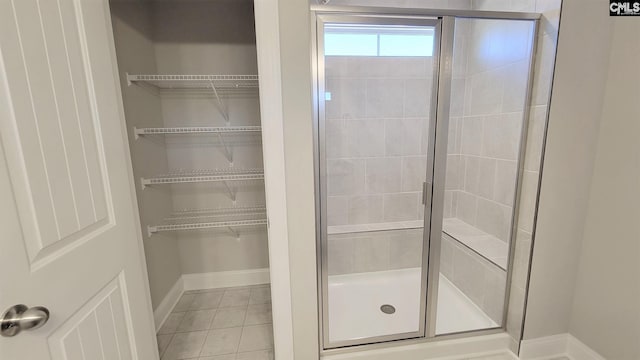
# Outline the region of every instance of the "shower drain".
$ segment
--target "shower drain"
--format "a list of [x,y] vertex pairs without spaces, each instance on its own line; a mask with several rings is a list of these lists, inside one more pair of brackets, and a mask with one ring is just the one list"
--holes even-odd
[[385,304],[380,307],[380,309],[381,311],[386,314],[394,314],[396,310],[394,306],[387,304]]

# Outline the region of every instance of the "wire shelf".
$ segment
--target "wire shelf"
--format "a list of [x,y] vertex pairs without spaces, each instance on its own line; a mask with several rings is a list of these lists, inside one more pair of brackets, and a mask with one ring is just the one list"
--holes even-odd
[[[234,229],[240,227],[267,225],[266,212],[265,206],[247,206],[245,207],[222,208],[210,209],[190,209],[174,212],[160,224],[148,226],[148,234],[150,237],[153,233],[171,231],[199,230],[221,228],[227,228],[234,236],[238,237],[241,235]],[[213,220],[217,217],[228,217],[223,220]]]
[[192,170],[188,171],[180,170],[148,178],[141,178],[143,190],[146,186],[153,185],[184,183],[194,183],[228,181],[255,180],[260,180],[264,179],[264,174],[262,169],[237,169],[233,168],[231,169],[201,170]]
[[203,133],[221,134],[240,133],[257,132],[261,132],[261,126],[230,126],[226,127],[178,127],[156,128],[134,128],[134,133],[136,137],[146,135],[159,135],[182,134],[205,134]]
[[[160,232],[173,231],[198,230],[220,228],[232,228],[252,226],[259,226],[268,224],[266,218],[261,219],[245,220],[217,221],[209,222],[197,222],[181,224],[169,224],[150,226],[148,228],[149,237],[154,233]],[[235,231],[233,235],[239,236]]]
[[228,216],[232,217],[241,216],[248,216],[253,215],[266,214],[266,206],[248,206],[246,207],[220,208],[212,209],[187,209],[173,212],[170,217],[164,219],[167,221],[181,221],[197,219],[214,218]]
[[149,85],[161,90],[178,90],[183,89],[187,90],[210,89],[214,86],[218,90],[250,89],[254,88],[258,88],[258,75],[177,75],[127,74],[127,80],[129,85],[136,83],[145,85]]

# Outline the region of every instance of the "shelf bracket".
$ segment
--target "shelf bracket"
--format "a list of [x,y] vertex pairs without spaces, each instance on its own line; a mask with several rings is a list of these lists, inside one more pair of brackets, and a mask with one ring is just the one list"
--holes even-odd
[[231,188],[226,180],[222,182],[225,186],[229,194],[231,200],[232,200],[234,204],[235,206],[236,200],[236,196],[237,190]]
[[230,164],[232,167],[233,165],[233,153],[231,149],[227,144],[224,139],[224,136],[219,132],[218,131],[217,135],[221,144],[223,145],[223,150],[225,157]]
[[219,95],[219,94],[215,86],[213,81],[210,81],[211,88],[213,91],[217,101],[219,109],[228,127],[230,124],[230,122],[228,113],[227,109]]
[[238,241],[240,239],[240,235],[239,232],[235,231],[231,226],[228,226],[227,228],[229,232],[231,232]]
[[151,237],[153,233],[157,232],[157,228],[153,226],[147,226],[147,231],[148,237]]
[[137,140],[140,138],[141,134],[145,133],[141,130],[134,126],[133,128],[134,132],[134,139]]

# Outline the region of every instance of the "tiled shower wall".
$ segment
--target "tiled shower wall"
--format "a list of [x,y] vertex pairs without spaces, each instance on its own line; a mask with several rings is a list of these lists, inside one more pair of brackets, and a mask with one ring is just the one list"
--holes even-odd
[[524,11],[541,13],[535,58],[532,98],[529,116],[528,132],[518,219],[518,227],[515,239],[515,252],[512,279],[509,290],[509,304],[506,327],[513,340],[512,349],[517,352],[519,341],[522,337],[522,326],[524,319],[524,311],[528,282],[528,275],[534,235],[535,221],[535,216],[537,209],[537,197],[540,185],[540,174],[542,167],[544,141],[547,123],[549,101],[552,86],[561,10],[562,6],[562,0],[472,0],[472,8],[476,10],[499,11]]
[[[448,218],[456,218],[505,243],[509,242],[515,192],[518,154],[521,135],[529,69],[532,28],[529,22],[459,19],[456,24],[448,148],[444,216]],[[457,287],[498,324],[502,322],[507,272],[448,235],[442,235],[441,272]],[[504,246],[503,258],[507,256],[508,247]],[[472,249],[474,243],[465,241]]]
[[[328,226],[366,224],[418,220],[423,219],[422,186],[426,172],[426,151],[433,71],[432,57],[356,57],[326,56],[325,61],[326,93],[326,142]],[[328,270],[330,275],[420,267],[422,255],[422,229],[417,229],[331,234],[328,240]]]
[[481,309],[497,324],[501,324],[503,316],[505,294],[506,272],[502,269],[454,239],[443,233],[441,247],[440,272]]
[[529,70],[529,56],[532,27],[529,22],[461,19],[456,21],[452,98],[445,201],[445,217],[455,217],[505,242],[509,241],[510,230],[516,181],[516,172]]
[[422,262],[422,253],[423,233],[422,229],[407,229],[401,230],[366,232],[330,235],[328,241],[328,275],[336,275],[413,268],[420,267]]
[[354,57],[326,56],[325,61],[326,93],[326,156],[328,207],[328,225],[365,224],[391,222],[422,219],[421,191],[426,171],[426,150],[433,69],[431,57]]

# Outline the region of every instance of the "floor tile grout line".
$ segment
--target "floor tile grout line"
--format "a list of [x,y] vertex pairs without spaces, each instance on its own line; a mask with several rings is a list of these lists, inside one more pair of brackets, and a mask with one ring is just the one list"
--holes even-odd
[[[178,324],[179,327],[188,312],[193,311],[200,311],[211,310],[215,311],[208,329],[202,330],[195,330],[180,332],[174,329],[173,333],[156,335],[170,335],[171,337],[167,346],[162,355],[164,356],[174,340],[176,334],[192,333],[199,332],[206,332],[205,340],[201,346],[198,357],[189,359],[197,359],[203,356],[202,353],[207,337],[212,330],[221,330],[219,329],[212,329],[214,319],[220,309],[241,308],[245,308],[245,313],[242,325],[235,328],[241,328],[241,333],[235,353],[221,354],[222,355],[234,355],[235,359],[240,353],[263,352],[273,352],[273,344],[269,345],[272,347],[265,349],[259,349],[247,351],[239,351],[239,346],[241,342],[245,327],[252,326],[262,326],[272,324],[272,319],[270,323],[247,325],[244,324],[248,315],[249,306],[256,305],[270,307],[271,303],[270,299],[260,304],[251,304],[251,295],[253,289],[265,287],[264,285],[258,285],[256,286],[252,286],[240,288],[229,288],[225,289],[220,300],[215,308],[197,309],[190,309],[197,295],[211,292],[194,293],[194,298],[185,311],[175,311],[177,306],[172,309],[171,313],[183,313],[183,317]],[[232,290],[249,290],[249,295],[244,305],[240,306],[233,306],[222,308],[219,307],[226,292]],[[181,297],[185,295],[192,295],[183,293]]]

